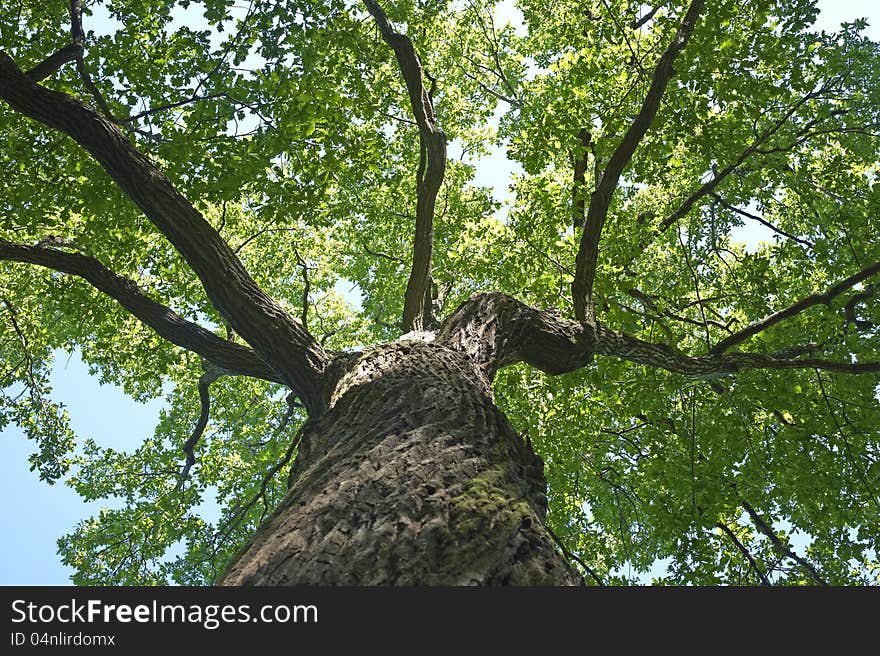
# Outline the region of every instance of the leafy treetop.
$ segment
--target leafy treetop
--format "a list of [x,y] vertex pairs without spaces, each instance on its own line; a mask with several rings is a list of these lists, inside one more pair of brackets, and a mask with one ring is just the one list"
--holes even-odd
[[[857,21],[832,34],[811,29],[818,13],[813,0],[745,1],[521,0],[522,26],[500,25],[493,2],[293,0],[235,3],[231,0],[50,0],[0,9],[0,51],[32,80],[90,104],[152,160],[213,227],[262,291],[315,337],[315,349],[344,350],[397,338],[404,328],[431,327],[477,291],[498,290],[563,317],[602,324],[678,354],[773,353],[800,366],[686,374],[606,356],[566,375],[550,376],[523,364],[500,371],[493,384],[498,401],[546,461],[551,525],[565,551],[595,583],[631,583],[662,561],[661,584],[877,584],[880,565],[880,415],[877,404],[879,239],[880,52]],[[36,444],[31,465],[49,483],[61,480],[87,499],[107,499],[108,508],[76,525],[58,545],[78,584],[210,583],[285,491],[281,465],[290,459],[307,408],[287,395],[290,381],[256,368],[245,376],[223,376],[185,344],[148,328],[131,307],[202,326],[199,345],[247,361],[243,340],[258,346],[222,313],[224,283],[206,292],[201,274],[75,141],[5,106],[0,114],[0,288],[1,426],[16,422]],[[138,399],[166,398],[159,425],[134,451],[120,452],[72,434],[64,408],[53,401],[48,376],[56,350],[79,351],[94,373]],[[503,202],[474,181],[476,161],[502,148],[520,167]],[[737,239],[743,225],[762,225],[769,239],[752,248]],[[202,519],[198,506],[214,496],[223,510],[217,523]],[[145,310],[132,295],[124,277],[156,304]]]

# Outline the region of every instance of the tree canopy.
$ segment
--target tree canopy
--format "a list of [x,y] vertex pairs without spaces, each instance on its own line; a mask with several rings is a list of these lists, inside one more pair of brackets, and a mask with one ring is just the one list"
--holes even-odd
[[[62,482],[87,499],[106,499],[108,509],[78,522],[58,544],[81,584],[211,583],[283,495],[298,428],[315,402],[304,383],[283,379],[250,355],[271,337],[229,322],[224,307],[236,303],[238,264],[204,273],[198,257],[173,241],[177,218],[161,229],[143,215],[136,182],[126,189],[70,135],[83,102],[130,140],[211,225],[268,300],[295,317],[288,330],[314,334],[316,350],[352,350],[397,338],[411,329],[435,330],[473,293],[498,290],[562,320],[600,326],[621,344],[562,374],[522,363],[499,370],[493,384],[498,403],[545,461],[552,527],[563,551],[593,584],[631,584],[650,571],[664,584],[878,584],[880,528],[880,241],[876,225],[880,210],[880,47],[862,35],[863,20],[829,34],[812,28],[818,13],[813,0],[520,1],[521,25],[498,21],[494,2],[291,0],[94,0],[20,0],[0,9],[0,167],[0,386],[0,426],[16,422],[34,443],[31,465],[47,483]],[[158,427],[134,451],[120,452],[74,434],[47,381],[56,350],[78,351],[92,371],[137,399],[166,398]],[[80,101],[53,124],[17,105],[21,78]],[[474,181],[477,161],[502,149],[518,167],[503,198]],[[747,246],[740,237],[746,225],[761,225],[768,240]],[[219,522],[205,521],[199,505],[215,496],[222,509]]]

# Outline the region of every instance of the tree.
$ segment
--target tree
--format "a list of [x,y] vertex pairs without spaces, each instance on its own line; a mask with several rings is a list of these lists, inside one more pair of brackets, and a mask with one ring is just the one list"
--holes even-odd
[[[37,444],[31,464],[48,483],[62,480],[86,498],[114,502],[58,542],[79,583],[618,584],[665,563],[664,584],[876,584],[880,527],[880,443],[878,323],[880,54],[857,21],[832,34],[810,30],[818,12],[810,0],[521,2],[523,29],[495,24],[493,2],[252,1],[243,9],[226,0],[67,2],[20,2],[0,11],[0,86],[3,171],[0,235],[4,423],[17,422]],[[46,381],[55,349],[77,350],[94,371],[140,400],[165,394],[168,405],[153,436],[128,454],[75,438]],[[502,146],[521,167],[504,205],[473,181],[475,160]],[[751,248],[736,239],[743,223],[760,224],[771,239]],[[200,517],[200,503],[215,495],[223,510],[216,524]],[[88,26],[101,15],[119,28],[97,36]]]

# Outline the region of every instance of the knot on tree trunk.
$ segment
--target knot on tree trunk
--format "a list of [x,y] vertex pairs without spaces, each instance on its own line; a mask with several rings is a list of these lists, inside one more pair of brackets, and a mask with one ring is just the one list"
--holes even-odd
[[569,372],[582,367],[591,360],[597,337],[596,325],[590,323],[573,321],[560,317],[555,313],[532,308],[501,292],[476,293],[462,304],[445,323],[437,338],[437,342],[469,355],[475,363],[483,369],[490,381],[499,368],[523,361],[551,375]]

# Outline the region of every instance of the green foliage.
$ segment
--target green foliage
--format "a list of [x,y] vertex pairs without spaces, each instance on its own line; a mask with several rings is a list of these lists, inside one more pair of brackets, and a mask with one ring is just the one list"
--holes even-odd
[[[89,4],[86,65],[120,124],[222,233],[262,287],[298,317],[308,279],[308,328],[331,349],[347,349],[398,337],[414,222],[418,135],[396,63],[362,6],[338,0],[283,0],[242,4],[226,0],[106,0]],[[730,333],[879,259],[880,47],[861,36],[858,22],[832,35],[811,30],[817,11],[812,0],[719,0],[706,10],[681,57],[654,123],[625,171],[603,232],[596,287],[601,319],[613,327],[698,355]],[[567,548],[609,583],[754,584],[758,568],[776,584],[814,584],[810,571],[780,551],[743,508],[744,501],[773,527],[780,540],[833,584],[878,584],[880,521],[880,417],[877,375],[758,372],[701,381],[605,358],[581,371],[552,379],[520,365],[498,373],[497,400],[546,461],[552,526]],[[212,413],[190,479],[178,489],[181,449],[198,417],[199,360],[162,340],[84,282],[34,267],[0,262],[0,356],[3,391],[0,426],[16,422],[36,445],[30,464],[48,482],[61,480],[87,499],[104,499],[108,507],[59,540],[59,551],[80,584],[210,583],[284,492],[283,474],[263,485],[264,477],[286,454],[303,414],[281,427],[287,407],[281,388],[253,380],[223,378],[212,384]],[[524,28],[491,24],[492,3],[402,2],[385,6],[391,19],[411,36],[427,73],[436,79],[435,104],[452,156],[437,206],[432,276],[446,294],[444,317],[475,290],[500,289],[530,304],[570,314],[569,287],[580,235],[572,230],[572,160],[587,157],[587,189],[640,108],[657,58],[671,38],[687,3],[670,1],[637,30],[630,26],[646,9],[631,0],[521,0]],[[135,281],[152,297],[225,336],[226,328],[183,260],[77,145],[6,109],[0,112],[0,239],[34,244],[53,235]],[[94,373],[137,399],[164,397],[167,404],[155,433],[129,453],[75,437],[47,382],[55,350],[79,351]],[[767,352],[814,340],[840,361],[877,358],[880,294],[867,295],[846,315],[847,294],[764,331],[742,347]],[[26,69],[68,42],[66,0],[0,9],[0,47]],[[501,147],[521,166],[504,201],[473,182],[477,159]],[[655,232],[702,184],[730,165],[727,177],[668,230]],[[760,215],[779,230],[757,246],[742,243],[745,214]],[[43,84],[91,100],[73,66],[68,65]],[[581,128],[593,135],[588,149],[578,143]],[[215,499],[221,516],[205,516]]]

